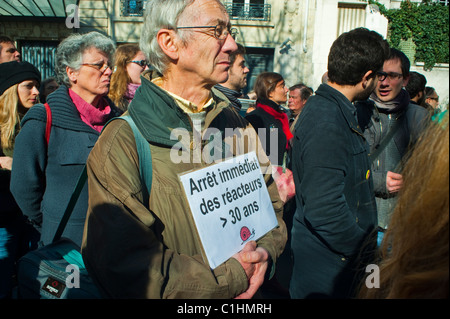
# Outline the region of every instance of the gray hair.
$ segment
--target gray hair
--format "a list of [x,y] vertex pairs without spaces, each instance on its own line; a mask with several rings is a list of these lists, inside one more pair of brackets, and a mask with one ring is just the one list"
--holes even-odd
[[179,18],[186,8],[194,2],[194,0],[154,0],[148,2],[145,11],[144,23],[140,40],[140,48],[146,56],[150,63],[158,72],[162,74],[166,71],[169,61],[167,57],[161,49],[157,40],[157,34],[161,28],[171,29],[175,30],[177,26]]
[[[187,7],[193,4],[195,0],[153,0],[146,3],[144,23],[140,39],[140,48],[144,53],[149,61],[149,64],[153,66],[159,73],[164,74],[167,69],[169,62],[168,58],[161,49],[157,40],[157,34],[159,30],[164,28],[168,29],[175,30],[181,20],[189,19],[190,20],[194,20],[201,13],[196,13],[187,17],[181,17]],[[189,31],[179,32],[182,43],[187,43],[188,37],[184,35]],[[217,3],[222,6],[224,11],[226,10],[222,3],[218,0]],[[183,21],[185,24],[187,21]]]
[[55,73],[59,83],[71,87],[71,83],[66,71],[66,67],[69,67],[74,70],[80,70],[82,62],[82,54],[87,50],[94,48],[106,54],[111,62],[112,62],[116,48],[114,41],[108,37],[98,32],[94,31],[84,34],[73,34],[63,40],[59,45],[56,52],[55,63]]
[[294,91],[292,90],[299,89],[300,91],[300,98],[305,101],[312,95],[314,94],[314,92],[312,88],[302,83],[299,83],[294,85],[289,88],[289,91]]

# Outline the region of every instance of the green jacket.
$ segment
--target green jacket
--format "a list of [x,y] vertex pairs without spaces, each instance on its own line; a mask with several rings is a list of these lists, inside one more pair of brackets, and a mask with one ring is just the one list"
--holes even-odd
[[[179,141],[170,134],[176,127],[188,132],[192,142],[192,126],[189,116],[181,110],[166,92],[150,82],[150,73],[146,73],[128,111],[145,138],[149,141],[152,155],[153,175],[152,187],[149,202],[150,212],[143,204],[142,186],[139,180],[138,157],[131,129],[125,121],[113,121],[106,127],[89,156],[87,163],[89,179],[89,205],[82,248],[82,253],[87,269],[105,296],[111,298],[232,298],[245,291],[249,286],[244,270],[235,259],[231,258],[212,271],[208,265],[178,174],[207,166],[203,159],[199,164],[192,160],[195,152],[190,152],[191,160],[175,164],[171,159],[172,147]],[[228,156],[238,155],[257,149],[259,142],[255,131],[247,122],[229,107],[229,103],[220,93],[214,92],[215,103],[206,115],[205,128],[215,128],[222,132],[228,127],[237,129],[234,134],[224,138],[222,145]],[[275,184],[270,175],[264,175],[278,220],[279,226],[260,239],[257,243],[268,251],[274,263],[283,250],[287,239],[286,227],[282,219],[282,204]],[[236,143],[240,138],[238,133],[247,133],[252,137],[244,143]],[[195,143],[187,141],[183,147],[195,151]],[[264,153],[259,153],[260,162],[265,162]],[[202,147],[209,143],[202,140]]]

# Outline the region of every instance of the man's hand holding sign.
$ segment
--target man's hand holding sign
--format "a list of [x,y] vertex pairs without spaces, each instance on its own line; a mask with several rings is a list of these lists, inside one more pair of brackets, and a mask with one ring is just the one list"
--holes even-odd
[[[253,276],[262,273],[261,281],[267,268],[268,253],[260,247],[256,248],[256,240],[263,236],[278,225],[274,210],[264,181],[256,154],[252,152],[211,166],[184,174],[180,176],[208,261],[211,268],[215,268],[232,256],[242,264],[252,285]],[[258,264],[256,270],[253,264],[265,261],[265,266]]]
[[268,259],[269,255],[267,251],[263,248],[257,246],[255,241],[250,241],[245,245],[243,250],[232,256],[237,259],[243,267],[249,279],[249,288],[243,293],[234,299],[249,299],[253,297],[253,296],[262,284],[263,283],[268,266]]

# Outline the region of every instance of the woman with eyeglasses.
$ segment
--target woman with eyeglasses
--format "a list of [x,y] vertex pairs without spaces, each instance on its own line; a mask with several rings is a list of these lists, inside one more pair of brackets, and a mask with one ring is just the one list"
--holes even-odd
[[[30,109],[22,120],[22,128],[16,139],[11,178],[11,191],[23,213],[41,233],[41,246],[51,242],[91,150],[98,138],[103,127],[109,119],[122,113],[107,96],[110,84],[112,59],[115,51],[115,44],[111,39],[97,32],[91,32],[86,34],[74,34],[63,40],[57,48],[55,60],[55,71],[60,87],[46,98],[50,113],[43,104],[37,104]],[[62,236],[70,239],[80,246],[81,244],[88,201],[87,185],[85,185],[70,218]],[[52,123],[49,136],[46,132],[47,123]],[[47,118],[47,114],[51,114],[51,122]]]
[[141,84],[141,80],[140,76],[142,72],[148,69],[147,61],[143,52],[142,52],[137,44],[125,44],[118,47],[115,53],[115,64],[113,73],[111,77],[111,84],[109,96],[111,99],[121,110],[126,111],[130,102],[131,102],[137,89]]
[[432,109],[432,111],[437,110],[439,110],[439,97],[436,91],[433,87],[428,87],[428,85],[425,89],[425,91],[424,106],[427,108]]

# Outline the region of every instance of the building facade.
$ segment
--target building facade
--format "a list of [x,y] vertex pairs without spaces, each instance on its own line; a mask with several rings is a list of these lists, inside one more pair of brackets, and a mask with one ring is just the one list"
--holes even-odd
[[[246,47],[250,71],[247,91],[251,90],[256,76],[263,71],[273,71],[282,74],[288,86],[302,82],[316,89],[321,82],[322,75],[327,70],[327,58],[330,46],[341,33],[357,27],[365,27],[387,36],[388,22],[375,7],[362,0],[222,0],[230,16],[233,26],[239,30],[236,40]],[[84,33],[95,29],[110,36],[118,43],[138,43],[146,4],[148,0],[0,0],[0,34],[8,35],[15,40],[25,60],[35,63],[46,75],[51,73],[52,55],[59,41],[71,33],[76,32]],[[448,104],[449,71],[448,64],[437,65],[432,71],[424,71],[421,62],[412,62],[412,69],[425,75],[428,81],[427,85],[435,87],[441,98],[441,102]],[[379,0],[388,8],[399,7],[401,0]]]

